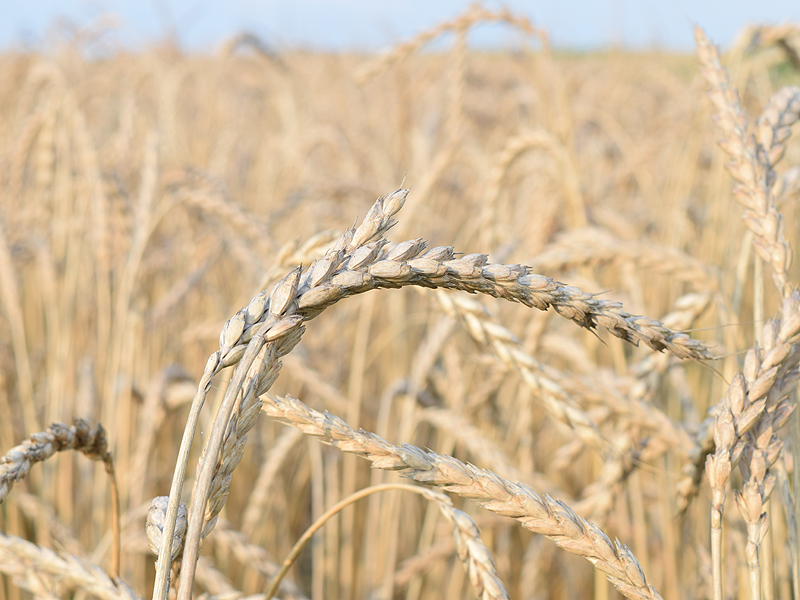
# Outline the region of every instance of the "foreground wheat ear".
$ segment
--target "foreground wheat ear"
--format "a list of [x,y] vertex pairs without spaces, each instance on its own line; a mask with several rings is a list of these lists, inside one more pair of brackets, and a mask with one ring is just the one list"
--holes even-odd
[[[628,314],[619,303],[598,299],[592,294],[558,282],[521,265],[489,264],[486,254],[468,254],[457,257],[453,247],[439,246],[426,251],[427,242],[419,238],[399,243],[387,250],[386,232],[396,223],[393,218],[404,204],[408,191],[401,189],[378,199],[357,228],[348,228],[329,252],[306,268],[299,267],[293,270],[268,293],[262,291],[224,325],[220,337],[220,349],[210,356],[198,386],[182,442],[165,516],[159,516],[160,557],[181,557],[178,600],[190,600],[200,543],[212,530],[229,493],[231,476],[243,453],[248,431],[254,426],[265,395],[280,372],[280,359],[295,347],[304,332],[304,324],[343,298],[381,288],[397,288],[411,285],[487,294],[543,310],[553,308],[558,314],[588,329],[605,328],[616,336],[635,344],[643,342],[657,351],[667,350],[679,357],[700,360],[713,358],[706,345],[655,320]],[[236,365],[200,460],[185,537],[175,533],[188,454],[201,409],[213,377],[225,367]],[[646,584],[636,561],[625,563],[637,565],[619,588],[630,597],[659,597]],[[158,560],[154,597],[160,600],[166,597],[171,560]],[[629,555],[629,550],[608,545],[617,560]],[[547,518],[560,522],[557,514],[546,509]],[[175,540],[184,540],[183,552],[174,546]],[[619,578],[619,568],[613,568],[613,577]]]

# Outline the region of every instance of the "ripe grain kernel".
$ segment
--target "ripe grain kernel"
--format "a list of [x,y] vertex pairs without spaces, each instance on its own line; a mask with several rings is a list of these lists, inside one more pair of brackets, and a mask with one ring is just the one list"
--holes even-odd
[[449,273],[453,273],[460,278],[467,279],[472,279],[480,277],[482,274],[482,269],[472,264],[461,259],[454,259],[444,262],[443,264],[447,269]]
[[281,320],[264,333],[264,338],[266,342],[271,342],[287,335],[292,330],[297,328],[302,324],[303,320],[302,316],[298,315],[292,315]]
[[515,274],[509,266],[498,264],[489,264],[483,268],[482,274],[486,279],[505,281],[513,278],[516,279]]
[[310,287],[314,287],[318,285],[322,282],[328,279],[331,274],[339,264],[341,261],[341,254],[331,252],[321,259],[315,262],[311,269],[311,271],[306,284]]
[[329,283],[333,286],[341,288],[345,290],[356,289],[363,287],[368,280],[364,272],[347,270],[336,274]]
[[472,265],[480,267],[486,265],[488,261],[488,255],[481,253],[473,253],[471,254],[467,254],[461,257],[460,261],[461,260]]
[[305,293],[298,299],[298,310],[304,310],[313,307],[324,307],[337,301],[343,294],[342,288],[332,285],[325,285],[316,287]]
[[241,344],[230,349],[223,355],[222,366],[227,367],[231,366],[239,362],[243,356],[247,348],[247,344]]
[[363,268],[374,262],[383,244],[376,242],[371,243],[356,249],[349,261],[347,267],[350,270],[358,270]]
[[410,261],[407,264],[417,273],[431,277],[440,277],[446,274],[447,269],[437,260],[426,258],[418,258]]
[[386,259],[402,262],[412,259],[418,255],[425,248],[427,244],[421,237],[416,239],[403,242],[397,245],[386,254]]
[[234,346],[240,338],[244,330],[245,324],[245,312],[241,310],[228,320],[222,330],[220,337],[220,347],[224,349]]
[[552,282],[545,276],[533,273],[531,273],[519,278],[519,284],[533,290],[539,290],[548,289]]
[[446,261],[452,259],[454,254],[454,250],[452,246],[438,246],[433,248],[432,248],[423,254],[421,258],[433,260],[439,262]]
[[269,299],[269,306],[270,314],[277,316],[282,315],[288,308],[294,300],[297,292],[297,288],[300,278],[301,272],[299,268],[296,268],[274,287]]
[[383,260],[373,264],[369,268],[369,272],[373,277],[395,281],[404,281],[408,279],[412,276],[413,272],[409,265],[391,260]]
[[248,305],[246,309],[245,321],[247,325],[257,322],[263,314],[267,303],[267,295],[266,291],[263,291],[254,297]]

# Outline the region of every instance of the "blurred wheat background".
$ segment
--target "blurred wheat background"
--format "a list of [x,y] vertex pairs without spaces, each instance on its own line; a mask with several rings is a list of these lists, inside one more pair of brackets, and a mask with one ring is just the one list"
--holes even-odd
[[[425,238],[431,246],[454,245],[457,252],[485,252],[491,262],[520,263],[708,341],[718,360],[706,364],[634,347],[601,330],[595,336],[556,315],[493,299],[414,289],[377,291],[345,300],[310,323],[301,344],[287,357],[272,393],[288,393],[386,439],[446,453],[560,499],[631,548],[652,586],[666,598],[711,598],[709,491],[704,477],[697,497],[679,514],[688,481],[680,473],[694,459],[708,409],[719,401],[766,318],[780,309],[781,297],[769,284],[754,285],[752,248],[737,206],[695,56],[624,51],[575,55],[552,51],[546,34],[515,14],[474,9],[380,55],[271,50],[254,36],[237,36],[213,54],[186,54],[168,45],[88,60],[81,37],[47,54],[6,52],[0,55],[0,449],[4,452],[54,422],[72,423],[76,416],[105,426],[121,493],[121,577],[141,595],[149,598],[155,575],[143,524],[153,496],[167,495],[190,402],[225,320],[294,267],[319,257],[378,197],[403,185],[411,190],[389,239]],[[194,593],[227,600],[265,592],[270,575],[310,524],[338,501],[367,486],[403,480],[261,414],[235,473],[221,520],[203,545]],[[325,524],[290,571],[280,598],[475,598],[448,523],[433,503],[402,491],[388,491],[362,500]],[[108,568],[112,542],[110,486],[101,466],[66,451],[35,467],[1,505],[0,531]],[[519,599],[615,598],[619,594],[590,564],[468,500],[453,496],[453,503],[475,519],[510,596]],[[789,27],[747,29],[722,58],[752,121],[777,89],[800,82],[800,29]],[[792,599],[792,528],[781,487],[791,496],[794,442],[786,439],[763,552],[771,552],[764,593]],[[0,599],[109,596],[107,591],[83,587],[18,552],[17,563],[5,553]],[[731,497],[723,519],[726,597],[747,598],[746,528]],[[777,202],[789,240],[797,240],[800,143],[790,138],[778,172]],[[601,433],[602,445],[593,445],[545,408],[544,379],[563,389]],[[486,21],[500,22],[524,42],[513,53],[472,49],[469,30]],[[189,463],[187,503],[197,460],[230,376],[227,370],[212,385]],[[539,362],[546,379],[532,377],[477,327],[479,301],[493,316],[479,316],[523,355]],[[442,35],[446,44],[428,52],[424,43]]]

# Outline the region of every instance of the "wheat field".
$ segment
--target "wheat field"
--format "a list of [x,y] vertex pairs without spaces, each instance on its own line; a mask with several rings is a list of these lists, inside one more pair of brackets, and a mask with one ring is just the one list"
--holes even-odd
[[[722,55],[699,28],[696,54],[554,52],[545,33],[517,14],[474,8],[379,55],[275,51],[251,35],[238,36],[210,54],[184,54],[168,43],[137,53],[103,51],[102,36],[86,33],[42,53],[3,53],[0,67],[0,457],[0,599],[190,600],[347,599],[800,598],[798,542],[800,419],[796,409],[800,338],[800,273],[791,256],[799,234],[800,144],[791,127],[800,117],[800,27],[749,27]],[[470,47],[470,31],[489,21],[504,26],[515,50],[490,52]]]

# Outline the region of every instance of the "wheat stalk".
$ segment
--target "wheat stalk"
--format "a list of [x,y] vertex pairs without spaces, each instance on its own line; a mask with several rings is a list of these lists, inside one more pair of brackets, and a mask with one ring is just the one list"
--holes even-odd
[[437,505],[441,512],[452,526],[459,558],[463,562],[475,591],[481,600],[508,600],[509,596],[497,572],[491,555],[480,539],[478,526],[470,516],[454,507],[451,499],[444,494],[419,487],[403,484],[384,484],[367,487],[345,498],[333,506],[316,520],[296,543],[283,563],[280,571],[273,579],[267,592],[267,597],[272,597],[284,576],[306,544],[311,540],[312,535],[322,527],[329,519],[354,502],[369,495],[393,489],[408,491],[419,494]]

